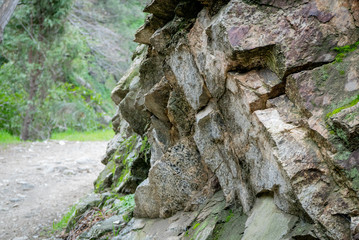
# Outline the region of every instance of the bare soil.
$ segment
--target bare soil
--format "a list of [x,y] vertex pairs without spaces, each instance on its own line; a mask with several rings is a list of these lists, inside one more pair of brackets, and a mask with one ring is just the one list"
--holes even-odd
[[49,141],[47,142],[38,142],[17,144],[4,147],[0,147],[0,240],[22,240],[43,239],[40,233],[45,229],[51,227],[53,222],[57,222],[68,209],[79,199],[93,190],[93,182],[104,167],[99,160],[105,152],[107,142],[79,142],[57,141]]

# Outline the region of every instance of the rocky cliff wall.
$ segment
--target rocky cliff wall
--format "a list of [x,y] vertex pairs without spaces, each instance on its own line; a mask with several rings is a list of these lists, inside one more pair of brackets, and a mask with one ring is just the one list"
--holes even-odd
[[[136,41],[141,44],[134,56],[134,63],[126,76],[122,78],[112,94],[119,111],[112,121],[117,137],[109,144],[108,153],[103,162],[108,163],[118,153],[124,137],[135,133],[147,139],[151,147],[150,167],[147,178],[142,176],[137,183],[146,178],[136,189],[132,188],[127,192],[135,192],[134,218],[115,239],[359,239],[359,71],[357,43],[359,36],[359,3],[353,0],[299,0],[295,1],[277,0],[186,1],[174,0],[152,0],[144,10],[150,14],[136,35]],[[108,175],[112,183],[116,171]]]

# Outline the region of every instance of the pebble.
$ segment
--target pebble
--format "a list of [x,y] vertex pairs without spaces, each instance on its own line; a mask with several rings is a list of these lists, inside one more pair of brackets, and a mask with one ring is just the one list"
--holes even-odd
[[21,183],[21,187],[23,191],[27,191],[31,190],[35,188],[35,186],[31,184],[24,182],[26,183]]
[[23,199],[20,198],[13,198],[9,200],[9,201],[14,203],[19,202]]
[[28,240],[28,237],[24,236],[22,237],[18,237],[12,239],[14,240]]
[[87,167],[85,168],[78,167],[77,170],[77,171],[81,173],[85,172],[90,173],[91,172],[90,168]]
[[75,175],[75,172],[72,170],[66,170],[62,172],[64,173],[62,174],[67,175]]
[[0,211],[6,212],[7,210],[8,212],[8,208],[6,208],[0,207]]
[[57,172],[61,173],[68,169],[68,167],[62,166],[55,166],[57,167],[52,167],[46,168],[48,169],[44,172],[48,173],[52,173]]

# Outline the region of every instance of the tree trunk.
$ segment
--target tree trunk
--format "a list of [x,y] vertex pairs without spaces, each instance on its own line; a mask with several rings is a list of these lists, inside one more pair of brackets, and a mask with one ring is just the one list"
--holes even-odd
[[3,32],[5,27],[9,21],[11,16],[15,9],[19,1],[20,0],[4,0],[4,1],[0,8],[0,43],[2,40],[3,36]]
[[30,131],[31,124],[33,121],[33,117],[35,109],[36,109],[34,101],[35,101],[35,97],[37,92],[37,80],[38,74],[36,74],[30,77],[29,99],[29,105],[27,110],[26,111],[21,131],[21,139],[24,140],[29,140],[31,136]]
[[[41,74],[41,73],[40,69],[37,69],[31,74],[30,79],[29,90],[28,88],[29,96],[29,104],[25,114],[21,131],[21,139],[24,140],[28,140],[32,137],[33,137],[30,130],[34,117],[34,113],[36,109],[35,101],[38,90],[38,78]],[[29,51],[29,58],[28,60],[29,64],[33,64],[35,60],[38,64],[39,63],[43,64],[41,53],[39,53],[35,50],[33,49]]]

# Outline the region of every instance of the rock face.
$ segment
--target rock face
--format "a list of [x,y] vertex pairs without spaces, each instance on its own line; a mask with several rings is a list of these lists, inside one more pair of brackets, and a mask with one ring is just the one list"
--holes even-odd
[[[133,67],[114,90],[112,97],[120,109],[113,120],[115,131],[132,132],[148,138],[151,148],[149,177],[137,187],[135,194],[136,205],[132,225],[121,233],[122,239],[156,239],[160,236],[170,239],[249,239],[336,239],[340,240],[359,239],[359,63],[359,53],[357,40],[359,36],[359,8],[356,1],[348,0],[304,0],[292,1],[268,0],[194,1],[152,0],[145,10],[151,14],[136,35],[136,41],[142,44],[136,54]],[[218,201],[234,210],[238,232],[236,236],[228,235],[229,223],[219,221],[220,210],[212,208],[203,216],[205,208],[213,202],[213,195],[220,190],[223,197]],[[182,215],[162,226],[173,231],[172,221],[180,225],[173,235],[147,234],[140,218],[166,218]],[[183,211],[192,211],[190,223],[181,220]],[[150,226],[164,220],[146,220]]]

